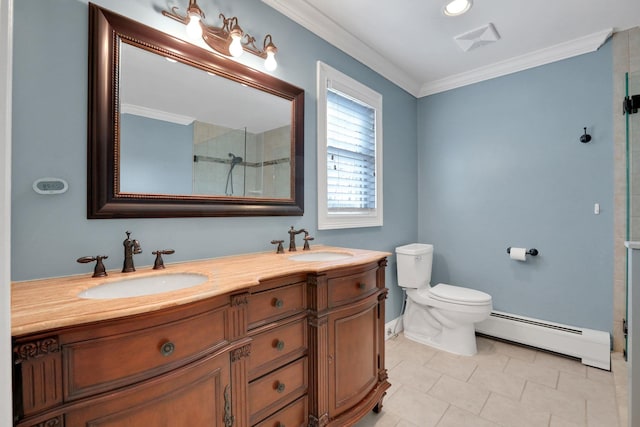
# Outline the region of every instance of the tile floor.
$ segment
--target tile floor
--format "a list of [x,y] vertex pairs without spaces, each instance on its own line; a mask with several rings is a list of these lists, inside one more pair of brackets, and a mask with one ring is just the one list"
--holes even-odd
[[612,354],[612,372],[582,365],[579,361],[532,349],[478,336],[478,354],[471,357],[453,355],[410,341],[401,334],[386,341],[386,364],[392,385],[383,402],[383,411],[379,414],[370,413],[355,427],[488,427],[493,426],[514,427],[527,426],[562,427],[586,426],[591,427],[627,427],[627,407],[626,364],[619,353]]

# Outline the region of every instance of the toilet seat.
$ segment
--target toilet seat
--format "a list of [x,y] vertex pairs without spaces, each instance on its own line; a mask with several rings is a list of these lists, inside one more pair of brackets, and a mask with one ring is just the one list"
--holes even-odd
[[492,297],[488,294],[481,291],[471,289],[462,287],[440,283],[435,286],[428,289],[430,296],[434,299],[444,302],[449,302],[467,305],[485,305],[492,301]]
[[[440,284],[433,287],[425,287],[417,289],[407,289],[407,297],[411,299],[419,305],[469,313],[474,312],[478,313],[486,311],[488,307],[492,307],[492,300],[491,296],[483,292],[449,285]],[[462,299],[454,299],[458,296]]]
[[417,289],[408,289],[407,294],[416,302],[423,305],[430,305],[429,303],[435,301],[446,303],[471,306],[483,306],[492,303],[492,297],[484,292],[466,288],[443,284],[439,284],[433,287],[425,287]]

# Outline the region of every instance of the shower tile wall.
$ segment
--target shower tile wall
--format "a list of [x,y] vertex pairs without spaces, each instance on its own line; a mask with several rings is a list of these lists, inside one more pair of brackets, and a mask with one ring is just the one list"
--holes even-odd
[[[194,122],[194,156],[205,156],[212,159],[220,159],[220,162],[206,161],[199,161],[194,163],[194,177],[193,186],[194,194],[224,195],[227,175],[230,166],[228,153],[233,153],[239,156],[244,157],[244,136],[242,140],[242,145],[238,146],[237,131],[223,127],[200,122]],[[235,167],[234,172],[234,188],[243,189],[243,174],[238,173],[242,168]]]
[[291,182],[290,180],[292,164],[290,160],[291,150],[290,142],[291,140],[291,126],[284,126],[264,133],[264,153],[265,165],[263,169],[263,191],[268,197],[287,198],[291,198]]
[[194,163],[194,173],[193,186],[195,194],[225,195],[227,179],[230,166],[229,152],[243,158],[243,162],[233,169],[233,196],[290,198],[290,125],[257,134],[199,122],[194,122],[194,155],[207,157],[210,161],[199,161]]
[[262,170],[261,163],[263,158],[264,140],[264,134],[257,134],[247,133],[246,138],[247,138],[245,158],[246,166],[244,169],[246,186],[245,193],[244,195],[250,197],[262,197]]

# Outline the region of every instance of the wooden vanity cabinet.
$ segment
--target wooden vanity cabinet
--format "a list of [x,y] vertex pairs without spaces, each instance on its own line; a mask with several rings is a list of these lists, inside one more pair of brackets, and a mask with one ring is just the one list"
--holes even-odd
[[370,410],[380,411],[383,396],[389,385],[384,364],[384,271],[386,259],[364,265],[332,269],[321,273],[287,275],[264,281],[256,286],[184,305],[143,314],[14,337],[14,425],[20,427],[157,426],[292,427],[347,426],[355,423]]
[[329,394],[329,415],[333,418],[355,406],[364,399],[369,392],[374,389],[378,381],[379,371],[378,359],[379,353],[377,338],[379,332],[378,319],[378,303],[376,295],[372,295],[353,306],[334,311],[328,315],[328,355],[329,361],[328,386],[333,392]]
[[382,399],[390,386],[384,362],[384,326],[385,310],[384,301],[388,292],[385,286],[385,276],[386,258],[378,262],[309,276],[308,290],[309,298],[309,350],[312,355],[310,371],[310,403],[309,426],[332,426],[339,427],[352,425],[371,410],[378,412],[382,409]]

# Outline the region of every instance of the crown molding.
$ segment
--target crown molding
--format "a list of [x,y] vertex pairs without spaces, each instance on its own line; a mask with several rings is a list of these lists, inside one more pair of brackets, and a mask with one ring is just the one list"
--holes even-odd
[[304,0],[261,0],[266,4],[357,60],[400,87],[414,96],[418,96],[421,87],[421,83],[412,78],[393,63],[355,37]]
[[587,53],[595,51],[601,47],[613,33],[613,29],[609,29],[533,52],[459,74],[425,83],[417,96],[422,97],[468,85],[510,74]]
[[130,114],[144,117],[182,125],[188,125],[195,121],[195,118],[181,115],[132,104],[122,103],[119,111],[123,114]]

